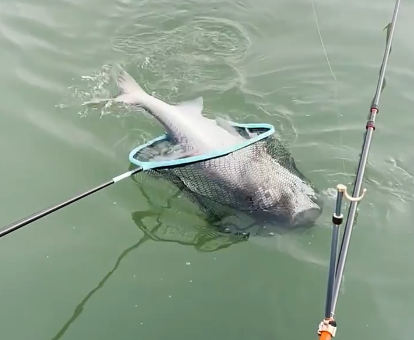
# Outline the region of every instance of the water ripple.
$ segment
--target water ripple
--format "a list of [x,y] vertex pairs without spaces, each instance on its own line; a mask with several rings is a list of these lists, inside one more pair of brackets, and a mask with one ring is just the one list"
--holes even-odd
[[[157,79],[156,84],[150,84],[160,92],[165,91],[165,95],[171,96],[170,91],[183,93],[193,88],[191,92],[205,90],[208,82],[215,91],[225,91],[231,88],[235,82],[241,76],[237,70],[237,63],[247,51],[250,43],[249,38],[243,31],[238,24],[229,20],[207,17],[200,17],[186,20],[182,17],[166,18],[160,22],[161,30],[144,23],[148,20],[154,22],[153,14],[148,14],[140,20],[140,24],[127,24],[117,31],[113,40],[113,48],[117,51],[127,55],[133,56],[134,61],[149,73],[148,78]],[[202,88],[196,88],[202,82]]]

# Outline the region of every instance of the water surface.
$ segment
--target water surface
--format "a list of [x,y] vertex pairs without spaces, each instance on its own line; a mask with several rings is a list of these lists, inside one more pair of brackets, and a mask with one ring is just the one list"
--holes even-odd
[[[91,110],[80,104],[92,97],[116,92],[111,76],[115,64],[121,64],[147,91],[173,104],[203,95],[206,115],[224,114],[239,122],[266,122],[274,125],[279,135],[288,143],[299,168],[326,196],[326,206],[317,226],[310,232],[239,242],[215,234],[193,205],[164,184],[141,177],[138,183],[128,179],[1,239],[0,266],[3,291],[0,316],[3,321],[0,334],[6,339],[165,339],[302,339],[316,337],[315,330],[323,316],[330,236],[330,221],[334,205],[332,190],[339,183],[350,184],[354,178],[368,109],[374,92],[385,43],[384,27],[391,18],[394,1],[329,1],[317,0],[273,1],[108,1],[17,1],[3,0],[0,4],[0,21],[2,113],[0,119],[2,160],[0,170],[1,225],[6,224],[101,183],[128,169],[128,152],[137,145],[164,132],[161,127],[147,116],[119,107]],[[364,184],[369,191],[361,204],[349,254],[344,283],[337,308],[338,338],[388,339],[398,332],[400,339],[409,339],[412,329],[413,282],[413,190],[412,111],[414,96],[414,49],[411,36],[413,4],[403,0],[377,123]]]

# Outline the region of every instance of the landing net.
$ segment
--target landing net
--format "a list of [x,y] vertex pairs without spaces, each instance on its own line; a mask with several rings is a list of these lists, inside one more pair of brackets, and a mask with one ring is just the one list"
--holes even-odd
[[[174,185],[192,201],[199,205],[202,211],[214,219],[221,219],[236,211],[252,214],[265,220],[274,218],[279,223],[300,224],[300,217],[312,215],[314,220],[322,213],[322,206],[319,201],[315,190],[308,179],[298,170],[293,159],[285,146],[273,136],[275,131],[273,126],[268,124],[243,124],[231,123],[237,131],[246,141],[231,149],[198,156],[180,158],[180,149],[166,134],[152,140],[132,150],[129,156],[130,162],[143,168],[147,174],[153,177],[168,181]],[[292,198],[292,190],[300,190],[301,194]],[[225,180],[230,177],[235,178],[233,182]]]

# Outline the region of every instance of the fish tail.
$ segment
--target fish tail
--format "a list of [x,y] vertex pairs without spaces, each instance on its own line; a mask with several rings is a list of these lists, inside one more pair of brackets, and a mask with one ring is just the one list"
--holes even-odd
[[119,102],[123,103],[130,104],[142,105],[146,96],[149,96],[134,79],[123,69],[117,79],[117,83],[119,90],[119,94],[114,98],[93,98],[90,100],[83,103],[82,105],[91,106],[95,106],[111,104],[113,102]]
[[135,80],[134,78],[124,70],[123,70],[118,77],[117,82],[119,88],[120,94],[116,97],[115,97],[114,101],[127,103],[134,104],[141,104],[144,97],[148,96],[148,95]]

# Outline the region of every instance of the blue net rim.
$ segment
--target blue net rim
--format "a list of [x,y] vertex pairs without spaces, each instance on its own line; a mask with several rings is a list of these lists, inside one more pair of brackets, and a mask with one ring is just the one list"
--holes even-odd
[[205,154],[173,160],[149,162],[138,161],[134,156],[142,150],[155,144],[161,141],[168,140],[168,135],[166,134],[160,136],[152,140],[133,149],[129,154],[129,160],[131,163],[140,167],[145,171],[150,169],[171,167],[208,160],[214,158],[221,157],[246,147],[252,144],[270,136],[275,133],[275,129],[273,125],[264,123],[250,123],[246,124],[230,122],[233,126],[249,130],[260,129],[266,131],[253,138],[247,140],[233,147],[212,152]]

